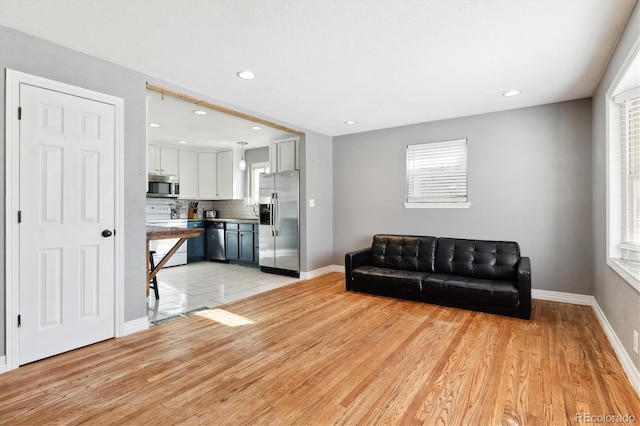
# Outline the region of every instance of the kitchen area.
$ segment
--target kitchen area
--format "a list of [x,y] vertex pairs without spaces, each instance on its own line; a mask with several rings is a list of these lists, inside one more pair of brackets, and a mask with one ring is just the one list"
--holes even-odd
[[[148,87],[148,186],[146,207],[149,280],[147,290],[147,306],[150,325],[156,325],[295,282],[300,272],[299,247],[299,172],[300,133],[290,129],[276,128],[217,110],[216,106],[200,100],[193,102],[164,89]],[[180,232],[181,228],[187,236],[182,242],[168,231]]]

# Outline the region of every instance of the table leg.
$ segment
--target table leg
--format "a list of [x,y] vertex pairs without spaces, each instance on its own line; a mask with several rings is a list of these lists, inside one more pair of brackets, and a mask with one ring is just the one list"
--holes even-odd
[[151,270],[150,267],[150,241],[147,241],[146,248],[146,279],[147,277],[146,284],[146,295],[148,298],[150,291]]
[[153,279],[169,260],[173,255],[182,245],[188,238],[180,238],[172,248],[160,261],[153,270],[150,270],[150,264],[148,268],[150,271],[148,275],[147,286],[147,297],[149,292],[149,282]]

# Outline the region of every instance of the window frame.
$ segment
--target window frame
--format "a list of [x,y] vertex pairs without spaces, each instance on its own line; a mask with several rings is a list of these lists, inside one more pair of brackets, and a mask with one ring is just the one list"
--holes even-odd
[[261,162],[259,163],[251,163],[249,170],[250,183],[249,188],[250,195],[249,197],[249,204],[257,204],[259,197],[259,181],[256,177],[256,170],[264,170],[264,173],[270,173],[270,162]]
[[629,87],[629,82],[634,74],[640,72],[640,40],[638,38],[610,86],[605,96],[606,178],[606,264],[638,292],[640,292],[640,252],[637,245],[625,243],[622,239],[623,234],[622,207],[622,190],[623,186],[622,177],[621,105],[620,99],[639,87],[634,84]]
[[[405,152],[405,167],[406,171],[405,182],[405,198],[404,207],[408,209],[425,208],[465,209],[470,208],[471,204],[469,200],[468,175],[468,138],[459,138],[448,140],[427,142],[415,144],[407,145]],[[410,171],[409,160],[410,151],[411,147],[422,146],[426,146],[434,144],[441,144],[444,149],[449,148],[460,141],[464,147],[464,178],[466,182],[466,186],[465,201],[409,201],[410,197],[409,190],[410,179],[414,176]]]

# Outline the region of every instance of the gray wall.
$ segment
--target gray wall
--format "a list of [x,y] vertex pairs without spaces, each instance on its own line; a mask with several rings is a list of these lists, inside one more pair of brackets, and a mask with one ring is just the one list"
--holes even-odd
[[[85,55],[5,27],[0,26],[0,67],[3,71],[7,68],[116,96],[125,99],[125,143],[124,152],[125,190],[125,225],[124,234],[125,256],[124,274],[125,278],[125,320],[131,320],[146,316],[145,299],[145,219],[144,215],[146,174],[146,134],[145,77],[141,74],[102,60]],[[4,353],[5,345],[4,331],[5,327],[4,300],[4,291],[0,291],[0,354]],[[0,84],[0,116],[2,120],[4,134],[5,106],[5,84]],[[4,149],[2,149],[0,161],[0,185],[4,186]],[[4,272],[4,246],[0,246],[0,267]],[[0,207],[0,213],[4,224],[4,205],[5,201],[3,196]],[[0,279],[0,288],[5,289],[4,273]],[[0,234],[4,242],[4,227],[0,227]]]
[[[519,242],[522,254],[531,258],[533,288],[591,295],[593,284],[591,218],[591,104],[589,99],[581,100],[342,136],[334,138],[333,146],[334,190],[334,263],[343,265],[345,252],[371,245],[371,236],[376,233],[391,233],[515,241]],[[468,189],[471,205],[470,209],[405,209],[402,204],[405,200],[406,145],[448,139],[468,138]]]
[[[332,138],[308,130],[301,144],[302,179],[301,192],[301,237],[304,236],[304,243],[301,248],[301,270],[309,272],[332,264],[333,258],[333,189]],[[309,199],[314,199],[316,207],[309,207]]]
[[640,357],[632,351],[632,329],[640,331],[640,294],[606,264],[606,157],[606,118],[605,113],[606,93],[636,40],[640,37],[640,6],[637,2],[620,40],[593,97],[593,113],[592,117],[593,133],[593,189],[593,230],[594,286],[593,294],[619,339],[637,368],[640,369]]

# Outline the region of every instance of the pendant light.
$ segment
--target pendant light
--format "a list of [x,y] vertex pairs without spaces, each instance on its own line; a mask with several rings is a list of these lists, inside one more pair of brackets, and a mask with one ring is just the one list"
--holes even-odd
[[207,115],[207,111],[203,110],[200,106],[200,102],[199,102],[194,105],[196,105],[196,109],[194,110],[193,111],[194,114],[199,115]]
[[244,146],[248,144],[249,143],[245,142],[241,141],[243,142],[238,142],[236,143],[242,146],[242,157],[239,164],[239,169],[242,170],[246,170],[246,163],[244,157]]

